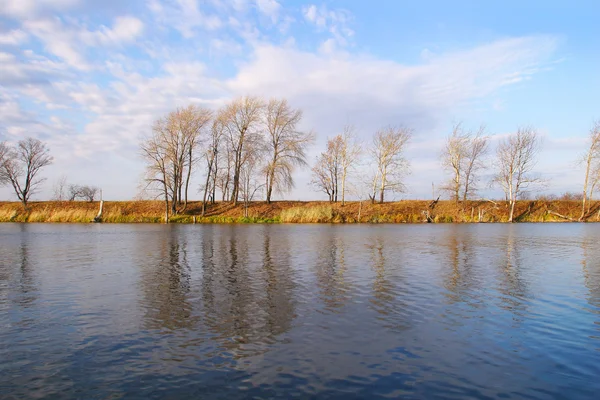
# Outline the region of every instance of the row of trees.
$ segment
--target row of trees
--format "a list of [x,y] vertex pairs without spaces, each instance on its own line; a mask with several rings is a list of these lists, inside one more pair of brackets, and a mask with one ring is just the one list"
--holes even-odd
[[345,196],[349,188],[348,181],[349,175],[355,172],[357,168],[363,161],[363,155],[367,155],[371,169],[367,176],[367,181],[357,187],[368,185],[368,195],[373,203],[378,196],[380,203],[384,202],[386,192],[400,192],[404,190],[403,178],[408,171],[409,164],[404,155],[406,146],[412,135],[410,128],[389,126],[376,131],[372,143],[366,150],[356,136],[354,127],[349,125],[344,128],[343,133],[327,140],[327,150],[319,155],[312,169],[312,184],[319,190],[328,195],[329,201],[336,202],[341,198],[341,204],[345,205]]
[[[240,199],[247,206],[257,193],[263,193],[270,204],[275,192],[285,193],[294,187],[293,175],[297,168],[308,166],[307,150],[314,141],[314,134],[298,130],[303,112],[291,107],[285,99],[264,100],[258,97],[247,96],[235,99],[216,111],[191,105],[171,112],[154,123],[152,133],[141,142],[141,151],[146,161],[146,187],[155,189],[164,200],[166,216],[186,210],[192,175],[199,169],[205,174],[201,188],[203,196],[203,215],[208,203],[214,203],[218,194],[235,205]],[[544,183],[542,179],[533,172],[541,145],[540,136],[533,127],[520,127],[512,134],[500,138],[494,154],[490,154],[490,138],[484,126],[469,131],[458,123],[446,139],[441,155],[442,165],[448,173],[448,179],[441,187],[457,204],[476,197],[484,176],[488,184],[501,188],[510,207],[509,220],[513,219],[516,200],[536,184]],[[405,191],[404,178],[410,169],[405,153],[413,131],[406,127],[389,126],[379,129],[368,143],[361,142],[353,125],[347,125],[340,134],[328,139],[326,150],[318,155],[312,167],[312,185],[327,195],[330,201],[345,204],[347,193],[374,201],[384,202],[387,193]],[[17,197],[25,206],[44,180],[38,173],[53,161],[47,146],[37,139],[26,138],[11,146],[0,141],[0,183],[12,186]],[[600,120],[589,131],[588,145],[582,159],[585,170],[580,221],[589,214],[593,195],[600,187]],[[99,192],[98,188],[86,185],[67,184],[65,177],[54,187],[59,199],[95,201]]]
[[[157,189],[164,199],[166,216],[183,211],[187,206],[190,179],[197,165],[204,164],[205,179],[201,188],[203,193],[203,215],[208,203],[214,203],[218,194],[235,205],[241,200],[247,205],[258,192],[265,192],[266,201],[270,204],[274,192],[285,193],[294,187],[293,173],[299,167],[307,167],[306,152],[314,140],[314,134],[297,130],[302,118],[302,112],[289,106],[285,99],[273,99],[266,101],[258,97],[247,96],[235,99],[215,112],[195,106],[177,109],[155,122],[151,135],[141,142],[142,153],[147,163],[146,187]],[[412,130],[406,127],[389,126],[379,129],[373,136],[371,143],[366,145],[358,139],[355,128],[348,124],[340,134],[328,139],[325,151],[318,155],[312,168],[312,185],[327,195],[330,202],[341,201],[343,206],[348,192],[383,203],[387,193],[405,191],[404,178],[409,170],[409,163],[405,155],[406,148],[412,136]],[[540,136],[533,127],[520,127],[515,132],[500,139],[494,157],[490,157],[490,138],[483,125],[476,130],[467,130],[458,123],[447,138],[441,155],[442,165],[450,175],[448,181],[441,187],[457,204],[476,197],[484,173],[491,177],[488,183],[502,188],[510,208],[509,221],[513,219],[515,205],[518,198],[533,185],[544,182],[533,172],[541,145]],[[589,213],[592,194],[600,187],[600,121],[590,131],[590,144],[583,160],[586,168],[583,194],[581,220]]]
[[58,201],[63,201],[67,200],[70,201],[81,200],[91,202],[95,201],[101,193],[101,189],[95,186],[90,185],[72,184],[67,183],[67,177],[63,175],[55,183],[53,187],[53,200]]
[[[519,127],[516,132],[501,139],[497,146],[495,156],[490,163],[485,162],[489,151],[489,137],[485,133],[485,127],[480,127],[476,132],[464,130],[459,123],[454,128],[452,133],[447,139],[442,154],[443,165],[451,176],[442,189],[450,193],[450,197],[458,203],[460,199],[464,201],[475,196],[480,173],[491,166],[494,170],[490,184],[499,186],[505,194],[505,198],[509,205],[509,222],[513,220],[516,201],[523,193],[534,185],[546,183],[533,172],[541,146],[540,136],[533,127]],[[600,121],[593,124],[588,137],[588,146],[581,160],[585,167],[585,176],[582,200],[582,209],[579,220],[583,220],[590,211],[590,205],[593,193],[600,187]]]
[[146,163],[146,188],[158,190],[165,203],[165,215],[181,213],[187,207],[189,183],[196,165],[203,164],[205,168],[205,180],[201,189],[203,193],[203,215],[207,203],[216,201],[217,189],[222,196],[222,201],[229,200],[235,205],[241,199],[247,205],[258,191],[266,191],[266,200],[270,203],[274,191],[286,192],[294,186],[293,173],[297,167],[306,165],[306,150],[314,139],[312,133],[298,131],[298,125],[302,118],[302,111],[291,108],[285,99],[273,99],[266,101],[258,97],[246,96],[234,100],[215,112],[193,105],[175,110],[155,122],[150,136],[141,141],[141,151]]

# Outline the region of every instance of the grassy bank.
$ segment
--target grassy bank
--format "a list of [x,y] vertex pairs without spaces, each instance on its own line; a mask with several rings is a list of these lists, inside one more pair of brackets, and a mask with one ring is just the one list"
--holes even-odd
[[[350,202],[342,207],[340,203],[287,201],[280,201],[269,204],[262,202],[252,202],[248,209],[248,217],[244,217],[244,208],[242,204],[219,203],[209,206],[205,216],[201,217],[201,202],[191,202],[183,213],[171,217],[170,222],[179,223],[252,223],[421,223],[426,221],[424,211],[429,210],[433,222],[440,223],[507,222],[508,218],[508,206],[505,202],[473,201],[457,204],[452,201],[439,201],[433,209],[428,208],[431,202],[427,200],[406,200],[381,204]],[[55,222],[88,223],[92,221],[98,212],[99,203],[76,202],[31,202],[26,209],[18,202],[0,202],[0,222]],[[518,202],[515,213],[515,222],[565,222],[578,220],[581,212],[580,202],[572,200],[537,200]],[[164,222],[164,203],[157,201],[106,201],[104,205],[102,221],[106,223],[157,223]],[[588,222],[600,222],[600,202],[594,202],[587,217]]]

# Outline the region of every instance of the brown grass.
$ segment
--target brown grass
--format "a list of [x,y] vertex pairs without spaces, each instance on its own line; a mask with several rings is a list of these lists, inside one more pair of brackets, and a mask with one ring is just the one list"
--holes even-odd
[[[431,201],[427,200],[407,200],[380,204],[350,202],[343,206],[339,203],[287,201],[278,201],[268,205],[264,202],[254,202],[249,205],[248,218],[244,218],[244,208],[242,204],[235,206],[227,202],[220,202],[207,208],[206,217],[201,217],[201,202],[191,202],[186,210],[179,215],[172,217],[172,222],[192,223],[196,217],[196,223],[254,223],[258,222],[329,223],[420,223],[425,221],[424,213]],[[19,202],[0,202],[0,222],[69,222],[86,223],[91,222],[98,212],[99,203],[77,202],[31,202],[25,210]],[[439,223],[506,222],[508,217],[508,205],[504,202],[470,201],[457,205],[451,201],[440,201],[432,212],[434,221]],[[543,200],[527,201],[518,201],[515,212],[515,222],[562,222],[579,219],[581,203],[575,200]],[[104,203],[103,222],[118,223],[164,222],[164,203],[157,201],[120,201]],[[594,202],[587,222],[600,222],[600,202]],[[562,219],[558,214],[568,217]],[[480,211],[482,216],[479,221]]]

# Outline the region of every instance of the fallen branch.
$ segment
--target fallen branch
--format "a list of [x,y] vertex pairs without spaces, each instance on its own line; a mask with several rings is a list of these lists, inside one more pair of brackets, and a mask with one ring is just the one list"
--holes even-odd
[[553,211],[549,210],[547,210],[547,214],[553,215],[558,217],[561,218],[574,222],[576,222],[576,220],[567,216],[563,215]]

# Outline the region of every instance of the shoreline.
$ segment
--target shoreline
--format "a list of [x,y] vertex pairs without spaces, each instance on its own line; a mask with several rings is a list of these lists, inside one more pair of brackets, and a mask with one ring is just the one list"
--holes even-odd
[[[242,203],[219,202],[207,206],[206,215],[201,217],[202,201],[191,201],[185,210],[169,218],[169,223],[201,224],[329,223],[338,224],[427,223],[427,213],[431,223],[508,223],[508,204],[504,201],[476,200],[457,203],[450,200],[441,200],[432,207],[432,200],[402,200],[397,202],[377,203],[350,201],[344,205],[322,201],[275,201],[270,204],[260,201],[249,203],[247,207]],[[66,201],[29,202],[26,209],[19,202],[0,202],[0,222],[43,223],[92,223],[98,212],[100,202]],[[594,201],[585,219],[578,221],[581,214],[581,202],[576,200],[523,200],[516,202],[515,223],[527,222],[540,223],[547,222],[600,222],[600,201]],[[137,201],[104,201],[101,223],[164,223],[164,202],[156,200],[141,200]]]

